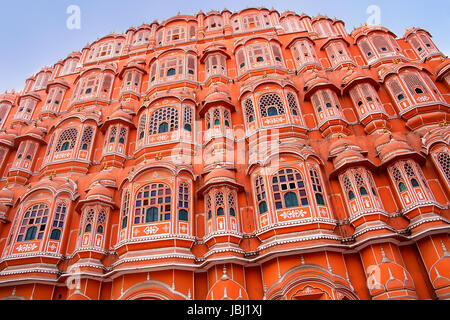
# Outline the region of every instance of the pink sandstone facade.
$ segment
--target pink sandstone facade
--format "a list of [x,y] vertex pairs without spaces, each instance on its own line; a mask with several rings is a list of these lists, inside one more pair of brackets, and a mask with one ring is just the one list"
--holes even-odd
[[79,300],[176,299],[187,300],[267,300],[450,299],[450,241],[449,237],[450,161],[449,151],[450,61],[440,52],[425,29],[412,28],[400,38],[384,27],[362,25],[348,34],[342,20],[250,7],[239,12],[224,11],[184,15],[131,28],[121,34],[109,34],[27,79],[24,91],[0,94],[0,299]]

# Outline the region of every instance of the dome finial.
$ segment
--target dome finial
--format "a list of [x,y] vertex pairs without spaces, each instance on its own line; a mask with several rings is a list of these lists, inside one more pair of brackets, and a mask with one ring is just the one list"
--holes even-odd
[[225,281],[230,279],[230,278],[227,273],[227,268],[225,264],[223,267],[223,274],[221,278],[222,281]]

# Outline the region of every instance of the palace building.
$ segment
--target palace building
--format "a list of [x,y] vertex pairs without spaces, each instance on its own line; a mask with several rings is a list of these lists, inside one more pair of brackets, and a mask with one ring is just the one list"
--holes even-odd
[[55,300],[275,300],[335,300],[450,299],[450,154],[450,61],[435,45],[429,32],[420,28],[409,29],[401,37],[382,26],[362,25],[349,33],[340,19],[249,7],[239,12],[221,11],[175,16],[160,23],[156,21],[103,37],[28,78],[23,91],[0,93],[0,299]]

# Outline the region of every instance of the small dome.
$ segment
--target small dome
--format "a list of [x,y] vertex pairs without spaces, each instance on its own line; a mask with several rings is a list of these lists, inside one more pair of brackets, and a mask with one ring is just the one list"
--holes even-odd
[[120,109],[116,111],[109,117],[109,120],[120,118],[123,118],[129,121],[133,120],[132,119],[132,116],[121,109]]
[[92,185],[97,182],[101,182],[100,183],[108,186],[112,186],[116,187],[116,181],[117,183],[116,177],[112,172],[107,170],[103,170],[96,175],[92,181],[93,182]]
[[45,134],[44,133],[39,127],[35,126],[31,126],[25,131],[24,135],[29,135],[36,136],[40,138],[43,138]]
[[212,182],[212,181],[221,179],[226,180],[231,180],[235,181],[235,172],[232,171],[227,169],[219,168],[221,169],[216,169],[206,174],[205,179],[205,183]]
[[398,290],[409,289],[414,290],[414,286],[412,282],[409,278],[404,268],[396,263],[390,262],[384,262],[377,266],[379,269],[379,277],[377,280],[377,285],[374,285],[371,291],[371,295],[377,295],[382,293],[386,291],[394,291]]
[[0,202],[11,203],[13,203],[12,202],[14,198],[14,192],[5,187],[1,190],[0,191]]
[[344,138],[340,138],[330,144],[329,151],[330,156],[335,154],[341,150],[339,149],[345,149],[349,147],[356,147],[359,149],[361,148],[351,140],[345,137]]
[[11,134],[5,133],[7,132],[4,132],[0,133],[0,141],[2,141],[6,143],[7,144],[13,144],[14,141],[16,136]]
[[106,197],[110,199],[114,198],[113,197],[113,192],[109,190],[105,187],[101,185],[97,185],[89,191],[86,196],[86,199],[97,197]]
[[365,159],[362,154],[357,151],[353,150],[346,150],[342,152],[334,159],[333,163],[336,169],[341,166],[344,162],[350,162],[359,161]]
[[402,141],[394,140],[394,139],[390,141],[390,142],[383,146],[381,148],[379,156],[382,161],[385,162],[388,158],[392,158],[389,156],[395,155],[412,152],[413,150],[406,142]]

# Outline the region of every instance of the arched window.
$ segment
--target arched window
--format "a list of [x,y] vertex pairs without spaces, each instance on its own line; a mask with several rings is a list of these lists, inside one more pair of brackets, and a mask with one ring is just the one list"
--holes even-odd
[[67,206],[65,203],[61,202],[59,203],[58,203],[55,210],[54,217],[52,225],[52,230],[50,239],[58,241],[60,238],[64,226],[64,222],[67,214]]
[[102,234],[103,234],[105,228],[106,216],[106,212],[103,210],[102,210],[98,213],[97,222],[97,233]]
[[127,128],[123,127],[120,129],[119,138],[119,144],[120,144],[124,145],[125,144],[125,140],[127,135]]
[[394,180],[395,181],[400,192],[403,192],[407,190],[407,188],[402,175],[400,171],[397,167],[393,167],[392,172]]
[[95,212],[93,209],[89,209],[85,216],[84,227],[84,233],[90,233],[92,230],[92,225],[94,222]]
[[230,128],[231,126],[231,119],[230,112],[228,110],[224,110],[223,112],[224,122],[225,127]]
[[206,201],[206,208],[208,213],[207,217],[208,215],[208,220],[211,220],[212,218],[212,201],[210,196],[208,195],[207,194]]
[[146,218],[145,222],[148,223],[157,222],[159,218],[158,215],[159,211],[157,207],[150,207],[152,208],[148,208],[146,214]]
[[109,143],[114,143],[116,139],[117,129],[117,128],[118,127],[114,126],[112,127],[111,127],[109,139]]
[[49,209],[47,205],[43,204],[35,205],[28,209],[25,213],[22,222],[21,226],[18,233],[17,242],[36,240],[42,240],[45,231],[48,218]]
[[159,109],[152,113],[149,124],[149,135],[154,135],[160,133],[169,132],[173,132],[179,128],[179,121],[180,121],[177,109],[172,107],[167,107]]
[[185,106],[183,109],[183,116],[184,130],[189,131],[187,132],[192,132],[193,114],[192,108],[188,106]]
[[225,215],[224,208],[220,207],[217,209],[217,216],[223,216]]
[[58,141],[56,145],[55,152],[59,152],[63,151],[72,150],[75,146],[77,139],[78,134],[78,130],[74,128],[70,128],[72,129],[67,129],[62,132],[59,137]]
[[188,184],[184,182],[179,185],[178,192],[178,203],[179,217],[179,221],[185,221],[187,222],[189,218],[189,212],[188,214],[190,199],[190,189]]
[[172,201],[172,191],[170,187],[162,183],[154,183],[144,187],[137,193],[135,203],[134,224],[139,224],[160,221],[169,221],[171,217]]
[[266,198],[266,192],[264,180],[263,176],[257,176],[255,180],[255,187],[257,203],[259,211],[259,214],[263,214],[267,212],[268,212],[268,208]]
[[142,140],[143,139],[145,135],[146,119],[146,114],[143,114],[140,119],[139,123],[138,136],[138,140]]
[[278,111],[277,108],[273,107],[269,107],[267,111],[268,116],[274,116],[278,115]]
[[33,226],[33,227],[28,228],[25,236],[25,241],[31,241],[35,240],[37,231],[37,227]]
[[217,192],[215,196],[215,204],[216,212],[217,216],[223,216],[225,215],[224,206],[225,208],[224,198],[224,194],[221,192]]
[[262,117],[267,117],[273,115],[281,115],[285,113],[284,110],[284,106],[282,101],[279,95],[275,94],[265,94],[267,95],[263,95],[260,99],[260,110]]
[[176,75],[176,70],[175,68],[171,68],[167,70],[167,76],[172,76]]
[[405,163],[404,165],[404,169],[407,175],[410,180],[412,187],[420,187],[420,185],[417,179],[418,179],[413,169],[409,163]]
[[299,207],[299,204],[296,192],[287,192],[284,196],[285,204],[285,208]]
[[235,217],[236,215],[236,200],[234,192],[229,192],[228,197],[228,203],[229,213],[230,217]]
[[287,98],[289,107],[291,114],[295,116],[299,116],[300,114],[300,113],[296,98],[295,99],[295,95],[290,92],[287,93]]
[[125,191],[122,198],[122,207],[121,211],[122,215],[122,224],[121,229],[125,229],[127,227],[128,223],[128,219],[130,202],[130,192],[127,190],[125,190]]
[[437,161],[441,168],[443,172],[445,177],[446,177],[448,182],[450,182],[450,156],[448,153],[442,152],[437,155]]
[[83,133],[81,139],[81,149],[84,150],[88,150],[91,144],[93,137],[93,135],[94,131],[92,127],[89,126],[84,128]]
[[305,206],[309,205],[306,191],[305,184],[300,173],[296,170],[292,169],[282,169],[272,177],[272,188],[274,196],[275,203],[275,207],[277,210],[280,209],[293,207],[296,202],[298,204],[294,206]]
[[401,76],[404,82],[413,96],[422,94],[426,93],[427,95],[429,92],[425,83],[418,74],[410,72],[403,74]]
[[167,133],[169,130],[169,124],[167,122],[163,122],[161,123],[160,123],[158,131],[159,134],[163,133]]
[[66,142],[64,142],[61,148],[61,151],[65,151],[69,150],[70,146],[70,144],[67,140]]
[[316,204],[319,205],[325,205],[325,201],[323,193],[323,190],[320,178],[318,172],[314,168],[310,168],[309,172],[313,190],[315,196]]
[[51,232],[50,239],[51,240],[59,241],[61,237],[61,230],[57,229],[53,229]]
[[253,103],[254,102],[250,99],[246,99],[244,102],[244,107],[246,120],[248,124],[249,124],[255,121],[255,113]]
[[181,221],[188,222],[189,220],[189,216],[187,210],[183,209],[182,209],[180,210],[179,211],[179,221]]
[[220,126],[221,122],[221,110],[217,108],[213,110],[213,116],[214,122],[214,126]]
[[355,197],[355,195],[353,189],[352,184],[348,176],[346,174],[343,180],[343,184],[344,190],[347,196],[349,201],[353,200]]
[[367,189],[366,189],[364,180],[360,173],[356,172],[354,177],[360,194],[362,196],[368,195]]

